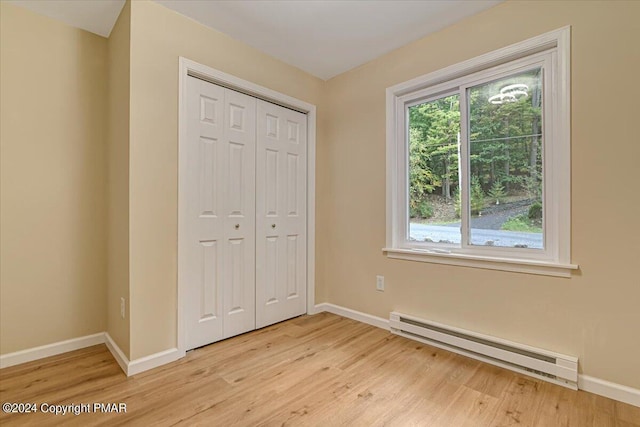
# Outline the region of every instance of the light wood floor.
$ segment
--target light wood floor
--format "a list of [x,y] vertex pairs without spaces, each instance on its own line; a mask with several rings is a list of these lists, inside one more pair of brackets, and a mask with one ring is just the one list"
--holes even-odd
[[0,370],[0,401],[59,404],[105,402],[127,404],[126,414],[87,414],[58,416],[47,414],[0,414],[0,425],[122,425],[288,426],[303,425],[330,426],[514,426],[640,426],[640,409],[581,391],[576,392],[406,339],[367,325],[327,313],[305,316],[189,352],[183,360],[126,379],[104,344],[30,363]]

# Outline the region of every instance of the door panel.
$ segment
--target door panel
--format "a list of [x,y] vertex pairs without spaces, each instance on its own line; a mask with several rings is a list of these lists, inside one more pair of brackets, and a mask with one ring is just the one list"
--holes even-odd
[[244,145],[232,142],[230,142],[228,147],[229,151],[228,161],[229,169],[229,180],[228,203],[229,215],[243,217],[247,213],[243,205],[245,199],[242,192],[244,189],[243,176],[245,172],[244,164],[245,160]]
[[187,86],[187,141],[185,177],[186,205],[182,212],[181,227],[186,243],[180,249],[185,252],[186,267],[180,278],[186,282],[185,303],[185,332],[187,349],[193,348],[254,329],[255,323],[255,118],[256,102],[254,98],[190,77]]
[[194,348],[223,338],[222,278],[224,255],[219,249],[223,240],[223,218],[218,214],[223,211],[218,183],[223,179],[223,138],[224,89],[189,77],[187,88],[187,143],[184,175],[186,194],[184,206],[182,206],[180,230],[184,237],[181,249],[184,253],[185,267],[181,272],[181,279],[186,283],[184,319],[186,327],[185,334],[187,348]]
[[225,264],[224,320],[223,337],[226,338],[255,329],[255,161],[256,139],[256,99],[225,88],[225,139],[227,150],[226,156],[227,178],[223,186],[226,190],[225,198],[228,202],[225,221],[225,238],[227,242],[227,258]]
[[296,154],[287,153],[287,175],[286,173],[287,181],[287,191],[286,196],[287,215],[290,217],[294,217],[298,215],[298,199],[299,195],[298,188],[298,155]]
[[218,254],[216,241],[201,241],[202,257],[199,261],[201,263],[203,270],[201,282],[200,281],[201,289],[200,296],[201,300],[200,308],[201,308],[199,321],[206,321],[212,318],[217,318],[220,314],[217,305],[217,292],[218,287],[217,272],[217,262]]
[[200,179],[199,183],[200,209],[199,208],[200,217],[215,217],[217,214],[216,204],[218,197],[218,187],[214,185],[215,179],[215,174],[217,170],[217,159],[218,141],[213,138],[209,138],[200,136],[199,171]]
[[266,300],[265,304],[269,305],[278,302],[277,283],[278,278],[277,275],[278,267],[277,263],[278,259],[278,236],[267,236],[265,244],[265,274],[263,281],[265,287],[264,294]]
[[258,99],[257,157],[256,168],[257,179],[256,191],[256,327],[263,327],[302,314],[306,311],[306,115]]
[[301,282],[300,277],[298,277],[298,263],[299,258],[298,249],[298,236],[292,235],[287,237],[287,269],[286,273],[287,293],[287,299],[296,298],[299,296]]
[[267,149],[265,153],[265,186],[266,190],[265,199],[265,214],[268,216],[273,216],[277,215],[278,175],[278,151]]

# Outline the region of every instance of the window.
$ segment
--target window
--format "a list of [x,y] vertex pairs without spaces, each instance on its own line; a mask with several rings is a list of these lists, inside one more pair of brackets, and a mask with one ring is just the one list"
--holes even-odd
[[387,89],[387,246],[384,250],[388,257],[568,277],[575,266],[570,263],[570,155],[569,28],[564,28]]

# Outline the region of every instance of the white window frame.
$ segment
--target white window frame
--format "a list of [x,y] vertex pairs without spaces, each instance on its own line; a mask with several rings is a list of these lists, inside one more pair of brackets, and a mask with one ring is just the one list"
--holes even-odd
[[[566,277],[579,266],[571,264],[570,138],[570,27],[565,27],[388,88],[386,92],[387,137],[387,221],[386,246],[383,250],[389,258]],[[544,75],[543,112],[543,208],[544,250],[534,249],[478,246],[469,244],[469,215],[463,215],[461,229],[461,245],[452,245],[410,241],[408,237],[408,107],[453,94],[459,94],[461,113],[461,153],[468,153],[467,128],[467,88],[538,67],[542,67]],[[468,175],[469,167],[467,155],[461,155],[461,206],[468,206],[469,190]]]

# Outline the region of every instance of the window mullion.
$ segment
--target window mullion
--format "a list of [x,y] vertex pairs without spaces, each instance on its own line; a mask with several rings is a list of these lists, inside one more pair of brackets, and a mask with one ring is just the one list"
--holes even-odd
[[458,147],[459,151],[459,186],[461,201],[460,215],[461,219],[461,225],[460,229],[461,235],[461,248],[465,248],[469,247],[470,207],[469,203],[470,197],[469,191],[470,187],[470,171],[469,152],[468,133],[469,129],[468,112],[468,102],[467,91],[465,87],[461,87],[459,91],[460,119],[460,138]]
[[409,166],[408,162],[409,156],[409,140],[408,129],[409,121],[407,108],[404,102],[398,100],[396,107],[397,115],[397,133],[396,138],[404,143],[398,145],[397,159],[398,183],[397,203],[396,207],[398,220],[396,221],[397,227],[396,241],[403,242],[407,242],[409,238],[409,221],[408,202],[409,182],[408,178],[409,170]]

